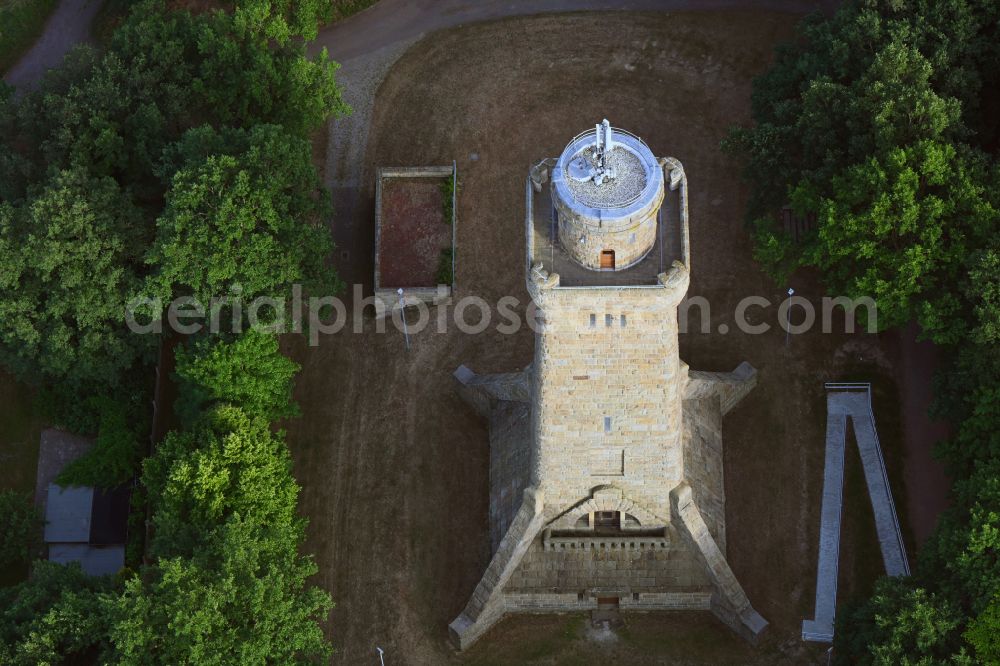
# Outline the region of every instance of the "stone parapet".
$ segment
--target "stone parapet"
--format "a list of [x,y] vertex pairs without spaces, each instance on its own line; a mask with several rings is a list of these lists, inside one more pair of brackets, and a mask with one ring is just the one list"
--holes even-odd
[[694,546],[709,573],[715,588],[712,604],[713,613],[747,639],[755,643],[769,624],[752,607],[746,595],[712,536],[693,498],[690,486],[685,482],[670,491],[671,506],[676,517],[679,530]]
[[434,306],[452,303],[452,287],[445,285],[440,285],[436,287],[406,288],[402,298],[396,289],[376,289],[373,295],[375,302],[375,318],[380,319],[392,316],[394,312],[423,303]]
[[737,404],[757,385],[757,370],[747,362],[742,362],[737,368],[730,372],[721,372],[689,371],[684,393],[684,400],[693,400],[719,397],[723,416],[727,413]]
[[449,626],[449,633],[454,644],[460,649],[468,647],[503,616],[505,608],[501,591],[541,528],[543,521],[543,494],[530,487],[525,490],[521,507],[462,613]]
[[591,534],[569,535],[556,535],[546,534],[543,538],[543,549],[547,551],[567,550],[594,550],[607,552],[616,550],[625,551],[640,551],[664,549],[670,545],[670,540],[665,531],[659,534],[602,536]]

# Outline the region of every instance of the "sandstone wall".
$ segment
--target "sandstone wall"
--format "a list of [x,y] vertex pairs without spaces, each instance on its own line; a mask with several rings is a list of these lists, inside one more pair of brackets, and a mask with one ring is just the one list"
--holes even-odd
[[535,451],[534,483],[545,490],[547,501],[546,513],[559,512],[589,496],[593,486],[613,484],[630,498],[660,515],[669,515],[668,490],[683,479],[681,432],[681,397],[686,381],[678,355],[677,304],[687,287],[687,273],[676,269],[670,278],[663,275],[659,286],[618,288],[560,288],[545,280],[528,284],[543,314],[543,323],[536,340],[532,413]]

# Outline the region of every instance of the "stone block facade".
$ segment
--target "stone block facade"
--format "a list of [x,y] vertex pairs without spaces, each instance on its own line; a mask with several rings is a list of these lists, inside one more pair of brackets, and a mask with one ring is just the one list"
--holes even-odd
[[[490,512],[493,558],[465,609],[449,628],[458,648],[468,647],[507,612],[554,612],[596,609],[597,598],[617,598],[620,609],[707,609],[752,641],[768,626],[751,605],[726,560],[722,417],[755,385],[757,373],[746,362],[730,373],[691,372],[678,356],[677,307],[689,286],[686,179],[678,161],[667,158],[657,161],[666,170],[661,180],[680,190],[683,257],[659,275],[655,283],[630,284],[619,277],[613,284],[561,287],[559,276],[531,263],[532,247],[528,251],[527,287],[541,314],[532,367],[518,373],[481,376],[463,365],[455,373],[459,392],[490,424]],[[549,183],[556,160],[546,160],[531,171],[535,190]],[[527,226],[537,217],[529,184]]]

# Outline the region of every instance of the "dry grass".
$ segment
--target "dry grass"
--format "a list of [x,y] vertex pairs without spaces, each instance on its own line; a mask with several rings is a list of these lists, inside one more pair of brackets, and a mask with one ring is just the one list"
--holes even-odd
[[[717,147],[728,126],[748,120],[751,79],[768,65],[774,44],[789,35],[797,17],[789,15],[694,12],[650,15],[625,14],[548,16],[477,25],[438,33],[415,45],[395,66],[377,94],[359,218],[332,222],[358,229],[350,254],[366,259],[369,288],[374,167],[457,162],[464,186],[458,204],[457,297],[474,294],[491,301],[510,294],[527,303],[523,274],[523,187],[529,164],[559,152],[569,137],[604,117],[642,136],[656,151],[683,161],[690,181],[692,295],[704,296],[713,304],[712,327],[731,322],[736,303],[746,295],[766,295],[776,306],[752,315],[773,325],[767,335],[719,334],[681,336],[681,355],[695,369],[728,370],[747,359],[760,370],[759,386],[725,421],[725,461],[729,560],[755,606],[773,625],[769,644],[750,649],[712,619],[659,614],[631,616],[617,643],[596,643],[564,617],[524,617],[505,620],[468,654],[456,655],[447,644],[447,623],[460,611],[488,563],[487,511],[488,461],[486,425],[456,397],[449,374],[462,362],[479,372],[512,371],[530,363],[534,341],[529,330],[505,337],[491,328],[477,336],[427,331],[412,336],[413,348],[407,353],[400,333],[375,334],[368,320],[365,335],[341,333],[312,350],[299,338],[284,342],[304,367],[296,385],[304,416],[288,427],[298,476],[304,487],[300,508],[311,520],[308,545],[321,569],[317,582],[331,591],[337,604],[328,627],[338,651],[337,663],[363,663],[381,645],[392,663],[603,663],[609,658],[626,663],[805,663],[822,658],[822,648],[801,647],[798,623],[812,612],[822,477],[825,406],[822,381],[840,378],[859,363],[891,375],[892,342],[879,336],[806,334],[786,343],[775,313],[785,287],[771,283],[751,260],[750,243],[741,224],[747,193],[736,165]],[[846,548],[842,566],[855,590],[871,583],[855,564],[868,556],[863,550]],[[848,489],[847,534],[866,531],[857,489]],[[794,285],[806,297],[822,294],[815,281],[804,275]]]

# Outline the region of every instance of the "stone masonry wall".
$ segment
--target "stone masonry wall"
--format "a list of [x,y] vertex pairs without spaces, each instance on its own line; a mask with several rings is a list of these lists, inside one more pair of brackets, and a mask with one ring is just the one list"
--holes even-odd
[[490,522],[491,552],[495,553],[504,535],[508,530],[521,503],[524,491],[530,480],[530,416],[528,403],[501,401],[490,417]]
[[678,349],[676,305],[688,285],[686,272],[678,279],[661,278],[660,287],[636,288],[564,289],[547,287],[545,283],[529,284],[544,320],[536,341],[534,369],[535,377],[532,409],[535,453],[534,484],[545,490],[547,500],[546,513],[559,512],[589,496],[592,487],[612,483],[632,499],[660,515],[669,515],[668,490],[682,480],[681,397],[686,377],[682,377]]
[[527,592],[557,591],[589,594],[630,595],[637,592],[710,592],[712,583],[700,562],[680,535],[672,530],[666,544],[660,547],[630,548],[561,549],[553,551],[544,551],[541,537],[535,539],[504,589],[505,594]]
[[722,431],[722,416],[718,400],[713,398],[683,401],[683,413],[684,475],[690,486],[694,497],[711,534],[722,553],[726,553],[725,524],[725,506]]
[[559,209],[559,241],[568,254],[581,264],[595,270],[600,268],[602,250],[613,250],[615,254],[615,270],[623,270],[642,260],[653,246],[656,240],[658,205],[644,217],[636,216],[633,225],[614,230],[603,230],[599,232],[588,226],[580,223],[577,215],[564,209]]

